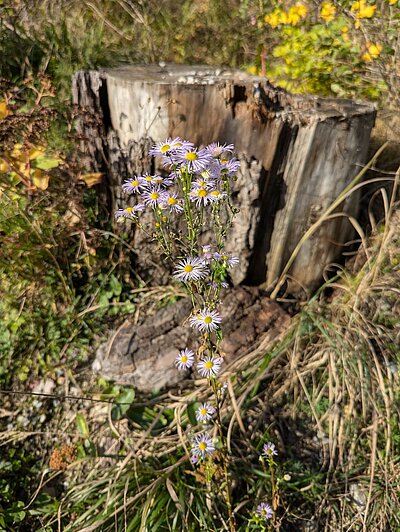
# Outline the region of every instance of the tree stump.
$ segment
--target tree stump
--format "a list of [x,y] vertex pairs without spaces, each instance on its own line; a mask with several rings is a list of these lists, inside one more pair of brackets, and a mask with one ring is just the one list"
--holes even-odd
[[[215,141],[234,144],[241,166],[232,194],[232,201],[241,209],[226,242],[226,250],[240,256],[240,266],[231,271],[233,284],[272,285],[280,275],[294,248],[306,230],[352,180],[366,161],[370,133],[374,123],[375,111],[371,104],[339,99],[331,99],[294,95],[273,86],[263,77],[252,76],[240,71],[199,66],[167,65],[133,65],[111,69],[78,72],[73,79],[74,102],[83,110],[78,126],[85,154],[83,161],[91,171],[104,172],[106,176],[103,186],[111,212],[128,204],[128,198],[120,188],[122,181],[133,174],[158,171],[146,153],[151,145],[168,137],[180,136],[200,146]],[[303,246],[290,270],[292,292],[314,288],[320,280],[327,265],[337,259],[345,242],[351,237],[352,227],[345,217],[336,217],[324,223]],[[359,199],[354,193],[340,207],[341,211],[352,216],[357,215]],[[134,245],[142,257],[148,244],[131,228]],[[152,251],[155,263],[159,263],[159,252]]]
[[[195,366],[190,372],[178,371],[174,363],[179,350],[186,348],[198,350],[200,342],[190,327],[187,318],[191,315],[192,305],[189,297],[160,310],[137,325],[128,319],[117,331],[110,335],[110,339],[98,348],[92,370],[105,378],[120,384],[134,386],[137,390],[147,393],[177,384],[183,379],[183,375],[187,376],[196,372]],[[236,287],[224,292],[220,309],[224,334],[220,347],[225,359],[224,367],[231,361],[245,355],[255,349],[262,341],[271,341],[288,327],[290,317],[276,302],[269,299],[257,287]]]

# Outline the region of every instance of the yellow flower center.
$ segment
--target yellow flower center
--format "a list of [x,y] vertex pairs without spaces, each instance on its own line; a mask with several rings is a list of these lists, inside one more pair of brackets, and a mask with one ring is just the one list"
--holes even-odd
[[165,153],[171,149],[171,146],[168,144],[164,144],[161,148],[160,152]]
[[209,324],[212,322],[212,317],[210,316],[206,316],[204,319],[204,323]]
[[199,444],[199,448],[201,451],[205,451],[207,448],[207,444],[204,442],[200,442]]
[[193,271],[193,266],[189,264],[188,264],[184,266],[183,270],[187,273],[189,273]]
[[181,361],[182,363],[186,363],[188,359],[186,355],[182,355],[181,357]]
[[175,205],[177,203],[177,199],[173,197],[169,197],[167,201],[168,204],[171,205]]
[[217,190],[213,191],[212,190],[210,194],[214,196],[219,196],[220,194],[221,193]]
[[133,210],[133,208],[132,207],[128,207],[125,209],[127,213],[131,213]]
[[153,177],[151,176],[145,176],[145,180],[149,181],[153,181]]
[[187,152],[189,153],[185,154],[185,158],[189,161],[194,161],[198,159],[198,155],[194,152]]
[[207,409],[203,408],[200,410],[200,415],[204,417],[207,413]]
[[159,198],[159,194],[156,192],[154,192],[150,194],[151,199],[153,200],[157,200]]
[[131,182],[131,186],[135,186],[133,187],[139,186],[139,184],[140,184],[138,180],[134,180]]
[[203,197],[207,196],[207,190],[203,188],[200,188],[197,192],[197,194],[199,197]]
[[179,147],[183,146],[182,145],[182,143],[178,142],[176,143],[174,143],[173,146],[174,148]]
[[212,361],[207,361],[205,364],[205,368],[208,370],[212,369],[214,365]]

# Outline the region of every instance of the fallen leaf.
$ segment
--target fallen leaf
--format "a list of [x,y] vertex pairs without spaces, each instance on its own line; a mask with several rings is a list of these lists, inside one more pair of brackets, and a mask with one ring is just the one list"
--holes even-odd
[[43,171],[39,169],[35,169],[33,173],[32,174],[32,181],[35,186],[41,190],[46,190],[48,187],[50,176]]
[[103,174],[103,173],[98,172],[100,173],[94,173],[82,174],[79,179],[84,181],[88,187],[91,187],[100,183],[101,183]]
[[43,146],[33,146],[29,151],[29,158],[30,160],[34,160],[41,156],[43,156],[45,153],[45,147]]
[[0,103],[0,119],[2,119],[6,117],[9,113],[7,107],[6,102],[5,100],[1,100]]
[[9,170],[9,166],[7,162],[2,159],[0,159],[0,173],[7,173]]

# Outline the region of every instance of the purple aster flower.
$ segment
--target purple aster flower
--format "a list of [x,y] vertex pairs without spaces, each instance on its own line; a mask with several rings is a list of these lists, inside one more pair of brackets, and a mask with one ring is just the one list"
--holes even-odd
[[210,454],[216,449],[212,442],[212,438],[206,433],[201,433],[196,436],[192,443],[192,447],[191,451],[193,456],[195,456],[199,459],[200,458],[205,458],[205,456]]
[[215,281],[211,283],[210,282],[208,286],[209,286],[213,288],[229,288],[229,284],[227,282],[221,281]]
[[197,421],[202,422],[208,421],[212,419],[212,416],[215,412],[216,411],[214,407],[208,403],[202,403],[196,412],[196,417]]
[[132,179],[130,179],[126,181],[122,184],[122,188],[125,192],[129,194],[134,193],[138,193],[140,194],[145,188],[144,182],[142,177],[138,177],[136,176]]
[[228,268],[231,268],[239,264],[239,257],[228,254],[221,254],[220,259],[221,260],[225,263],[224,264],[228,266]]
[[223,360],[222,357],[218,357],[208,356],[199,361],[197,365],[197,369],[200,375],[205,378],[209,378],[216,377],[220,371]]
[[192,455],[190,459],[191,464],[193,465],[197,464],[198,460],[199,462],[199,457],[195,455]]
[[211,182],[215,184],[220,178],[220,172],[219,168],[220,166],[218,161],[212,161],[206,169],[201,172],[199,180],[200,179],[201,179],[206,182]]
[[173,179],[170,177],[164,177],[157,175],[153,177],[153,179],[152,184],[157,185],[159,185],[166,188],[172,185],[173,183]]
[[205,188],[203,187],[199,187],[201,188],[196,188],[192,189],[189,193],[190,201],[195,202],[197,207],[204,206],[205,206],[211,203],[212,201],[209,191]]
[[194,352],[188,349],[189,348],[184,348],[186,349],[180,351],[176,358],[175,362],[179,370],[189,369],[193,364],[194,360]]
[[240,167],[240,162],[235,158],[233,158],[229,160],[221,160],[221,164],[220,169],[222,175],[226,175],[229,177],[235,176]]
[[155,207],[163,203],[164,192],[159,185],[156,185],[151,187],[142,194],[142,196],[143,200],[146,205],[150,205],[151,207]]
[[197,281],[207,276],[208,272],[203,262],[197,257],[188,257],[180,261],[179,261],[174,272],[173,273],[174,277],[184,282],[193,281]]
[[201,177],[192,182],[192,190],[195,190],[200,188],[204,188],[208,190],[213,188],[215,186],[215,182],[212,178],[208,179],[205,179]]
[[140,177],[141,180],[143,184],[146,188],[148,188],[156,184],[154,181],[156,176],[153,176],[147,173],[144,174],[144,175]]
[[233,153],[234,148],[234,144],[225,144],[221,145],[218,143],[214,142],[207,146],[206,146],[205,150],[207,150],[213,158],[218,158],[225,152]]
[[178,198],[177,193],[172,193],[166,192],[163,197],[162,203],[161,206],[163,208],[169,208],[169,212],[174,212],[179,214],[179,213],[183,212],[182,200]]
[[215,310],[211,310],[208,308],[204,308],[196,314],[189,319],[190,326],[201,331],[205,331],[210,332],[219,328],[221,321],[222,321],[219,313]]
[[273,511],[271,507],[271,506],[266,503],[262,503],[257,507],[256,512],[258,515],[266,520],[271,519],[273,515]]
[[275,444],[274,444],[270,442],[266,442],[268,443],[264,444],[262,454],[264,456],[271,457],[278,454],[277,450],[275,448]]
[[222,200],[227,196],[226,192],[222,192],[216,189],[214,190],[210,190],[209,195],[209,197],[211,201],[211,203],[214,203]]
[[171,157],[174,164],[179,164],[186,167],[189,172],[196,172],[201,173],[207,167],[211,160],[211,156],[205,149],[191,148],[183,148],[175,152]]
[[202,246],[202,251],[203,255],[200,258],[201,261],[206,264],[210,264],[213,258],[214,253],[212,251],[212,246],[210,245],[204,245],[206,246]]
[[170,154],[179,149],[191,149],[194,145],[190,142],[183,140],[178,137],[174,138],[168,138],[163,142],[159,142],[154,145],[149,151],[149,155],[154,156],[166,156]]
[[137,213],[141,211],[145,208],[145,204],[136,204],[135,206],[123,208],[124,209],[118,209],[115,213],[115,217],[120,218],[137,218]]

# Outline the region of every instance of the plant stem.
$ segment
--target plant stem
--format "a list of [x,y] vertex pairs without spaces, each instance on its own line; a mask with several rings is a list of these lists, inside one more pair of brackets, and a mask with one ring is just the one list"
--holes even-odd
[[210,381],[216,400],[216,404],[217,424],[222,446],[223,464],[224,473],[226,488],[226,501],[228,509],[229,519],[230,532],[236,532],[236,525],[235,520],[232,509],[232,503],[230,489],[229,479],[228,456],[226,440],[223,430],[221,421],[219,401],[215,379],[214,378]]

